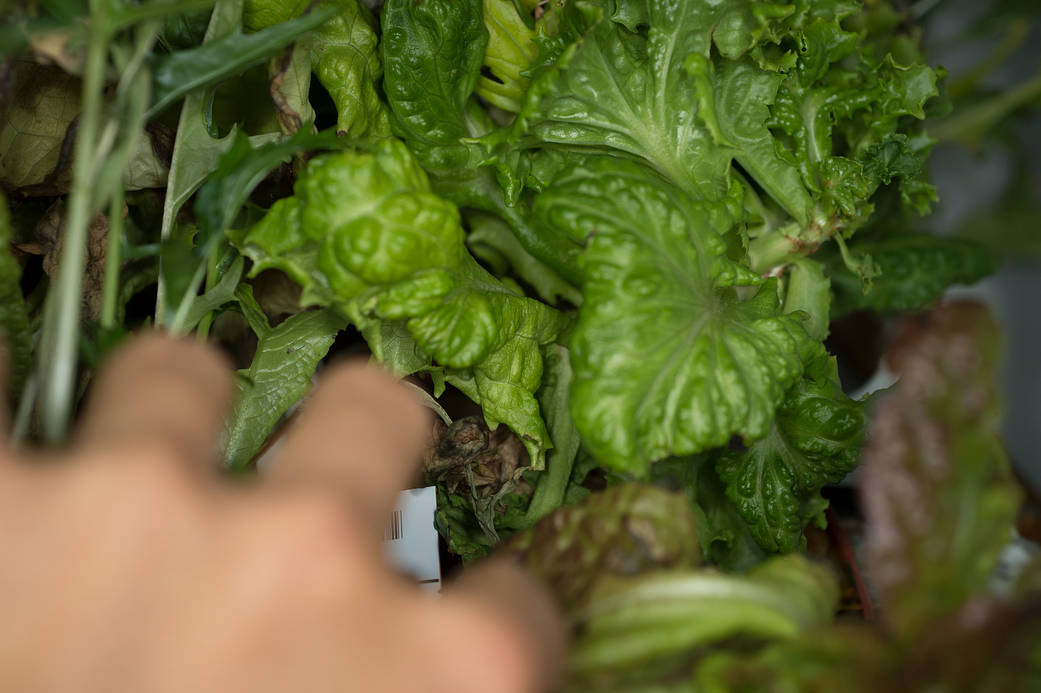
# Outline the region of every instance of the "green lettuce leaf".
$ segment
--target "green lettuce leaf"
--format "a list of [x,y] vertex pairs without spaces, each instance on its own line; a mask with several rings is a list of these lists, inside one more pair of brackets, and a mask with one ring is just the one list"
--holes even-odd
[[1001,350],[996,322],[980,304],[964,302],[946,305],[909,330],[889,360],[902,377],[896,389],[879,402],[871,430],[862,480],[867,528],[869,572],[882,600],[886,622],[902,642],[911,642],[930,621],[949,615],[970,597],[983,591],[996,566],[1000,549],[1011,539],[1022,495],[999,437],[1000,407],[995,385]]
[[517,278],[530,286],[541,299],[554,306],[562,299],[579,306],[582,300],[581,292],[562,278],[558,273],[529,253],[516,238],[507,223],[493,215],[474,211],[466,217],[470,227],[467,237],[467,244],[473,254],[500,276],[511,272]]
[[782,4],[753,0],[713,3],[702,0],[624,0],[614,5],[588,1],[569,14],[571,30],[560,35],[574,38],[551,66],[537,70],[513,125],[483,137],[510,200],[517,200],[525,186],[540,186],[536,160],[548,151],[606,154],[639,160],[688,194],[714,202],[728,196],[735,176],[753,197],[763,192],[782,213],[775,223],[756,229],[751,267],[764,273],[794,256],[810,253],[831,236],[850,233],[863,224],[872,208],[869,200],[880,184],[898,179],[910,205],[922,210],[935,195],[922,178],[922,160],[932,142],[906,123],[924,117],[923,104],[937,93],[935,72],[919,62],[904,65],[888,53],[878,59],[865,33],[843,30],[842,21],[858,11],[857,4],[843,0]]
[[788,391],[777,410],[772,426],[766,436],[748,444],[744,450],[724,449],[715,454],[717,470],[727,489],[727,495],[735,504],[759,544],[769,552],[791,552],[804,546],[803,529],[812,516],[813,501],[822,486],[840,481],[856,466],[867,429],[866,403],[853,401],[841,391],[834,359],[822,354],[809,367],[801,380]]
[[567,281],[577,285],[579,278],[576,259],[578,247],[536,225],[524,205],[509,205],[491,167],[482,166],[487,158],[482,148],[467,139],[484,135],[495,127],[472,95],[479,80],[488,39],[480,0],[427,0],[419,4],[411,0],[389,0],[381,13],[382,34],[381,49],[386,72],[384,86],[393,115],[393,128],[407,143],[431,177],[435,191],[461,207],[479,209],[497,215],[507,223],[524,249]]
[[666,488],[685,491],[696,516],[700,542],[708,559],[726,572],[745,573],[766,559],[767,555],[755,540],[733,502],[727,497],[725,485],[719,478],[709,452],[697,455],[669,458],[655,463],[651,470],[651,481]]
[[995,261],[982,246],[970,240],[923,233],[907,233],[874,239],[855,239],[850,245],[851,252],[869,256],[879,268],[881,274],[873,279],[871,287],[866,290],[858,277],[847,269],[838,253],[826,253],[820,258],[830,278],[834,296],[832,315],[836,317],[858,310],[868,309],[884,313],[921,310],[938,299],[949,286],[957,284],[971,284],[994,272],[996,268]]
[[571,682],[586,681],[586,690],[601,690],[600,681],[627,671],[655,671],[654,664],[738,638],[750,641],[788,638],[830,620],[839,592],[830,569],[795,554],[771,559],[743,576],[729,575],[707,568],[652,572],[633,578],[605,578],[592,590],[586,607],[573,618],[578,633],[568,657],[567,674]]
[[512,0],[483,0],[484,23],[488,31],[488,42],[483,63],[489,72],[488,76],[482,75],[477,87],[477,93],[490,104],[509,112],[517,112],[528,83],[526,72],[537,56],[538,49],[535,43],[535,32],[524,22]]
[[252,459],[285,412],[310,390],[312,377],[320,360],[326,355],[336,335],[345,325],[345,320],[331,309],[304,312],[293,316],[261,335],[255,355],[249,368],[238,372],[236,395],[232,412],[225,426],[224,443],[225,464],[232,470],[242,470]]
[[734,650],[720,650],[709,654],[697,665],[692,688],[700,693],[875,693],[882,690],[921,690],[907,686],[904,680],[894,675],[893,658],[890,644],[877,629],[840,624],[814,629],[799,637],[777,642],[751,655]]
[[[575,376],[571,406],[575,422],[590,450],[603,462],[615,468],[645,475],[651,462],[670,455],[691,453],[726,444],[735,433],[754,440],[768,433],[775,409],[788,387],[798,378],[816,343],[802,327],[802,313],[782,314],[779,310],[774,281],[766,282],[727,257],[727,246],[719,231],[729,228],[737,204],[732,197],[727,204],[694,203],[638,163],[596,157],[573,167],[536,199],[535,210],[553,226],[588,244],[582,259],[584,300],[571,344]],[[742,301],[736,287],[763,284],[754,297]]]
[[394,353],[410,353],[408,369],[391,363],[396,370],[415,370],[417,349],[447,372],[447,380],[481,405],[488,425],[506,424],[525,442],[533,467],[541,470],[550,441],[535,396],[543,375],[540,346],[553,342],[569,320],[543,303],[524,297],[490,275],[468,254],[457,208],[433,194],[423,169],[402,143],[388,139],[372,145],[370,151],[333,154],[314,159],[296,184],[294,196],[278,201],[258,225],[231,238],[254,262],[253,273],[272,267],[280,269],[303,286],[302,303],[334,306],[353,321],[373,347],[375,358],[386,361],[386,324],[396,325],[395,340],[409,336],[416,346],[410,349],[395,348]]
[[[313,71],[332,98],[338,113],[337,130],[353,137],[390,135],[390,125],[387,109],[378,92],[382,71],[375,30],[375,20],[368,8],[358,0],[324,0],[316,10],[326,15],[336,13],[316,29],[311,36],[311,62]],[[246,0],[244,12],[244,25],[250,31],[260,31],[276,25],[284,25],[290,18],[304,16],[312,4],[305,0],[286,2],[279,0]]]

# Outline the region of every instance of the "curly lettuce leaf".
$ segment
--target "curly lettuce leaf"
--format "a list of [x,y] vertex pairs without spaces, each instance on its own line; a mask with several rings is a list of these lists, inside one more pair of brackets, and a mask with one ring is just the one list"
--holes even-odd
[[872,208],[870,199],[881,184],[898,181],[910,205],[920,210],[935,196],[922,177],[922,161],[932,143],[906,121],[924,118],[924,103],[936,94],[937,74],[917,60],[905,65],[888,53],[878,59],[866,32],[845,31],[842,21],[857,12],[858,5],[844,0],[782,4],[753,0],[719,3],[702,0],[624,0],[613,6],[591,1],[568,13],[571,42],[565,47],[546,45],[560,54],[552,65],[539,67],[513,125],[483,137],[509,198],[517,200],[524,188],[543,185],[536,160],[551,151],[605,154],[638,160],[690,195],[715,202],[728,196],[734,177],[746,184],[748,192],[764,193],[782,214],[758,230],[751,251],[753,269],[764,273],[798,255],[807,254],[836,233],[848,235],[865,222]]
[[[652,0],[619,4],[619,22],[613,21],[597,2],[581,6],[589,28],[560,55],[559,59],[532,82],[512,127],[489,135],[485,143],[503,158],[502,172],[514,197],[520,191],[527,161],[509,155],[509,151],[551,147],[586,153],[607,153],[638,159],[683,189],[714,200],[727,193],[726,175],[730,164],[729,152],[717,145],[709,94],[698,87],[683,66],[689,54],[708,56],[716,26],[725,26],[716,39],[731,48],[739,40],[740,27],[756,22],[748,5],[763,5],[767,3],[720,3],[713,7],[703,2],[670,3]],[[646,33],[630,31],[630,27],[647,26]]]
[[883,604],[886,623],[903,642],[910,642],[931,621],[948,615],[972,596],[983,592],[995,568],[1001,548],[1011,539],[1022,496],[1000,439],[1000,405],[995,385],[1001,354],[997,323],[980,304],[964,302],[944,306],[910,329],[889,359],[902,378],[898,386],[879,403],[866,453],[862,485],[868,529],[867,537],[869,570]]
[[[409,364],[389,364],[400,373],[416,370],[418,349],[427,357],[424,361],[447,369],[447,378],[480,405],[490,427],[505,423],[524,440],[534,468],[541,469],[550,442],[535,396],[543,375],[540,346],[553,342],[567,323],[567,317],[542,303],[523,296],[489,274],[468,254],[457,208],[431,192],[426,174],[404,145],[392,139],[373,144],[370,151],[333,154],[314,159],[296,184],[294,196],[278,201],[256,226],[231,238],[254,262],[253,273],[277,267],[303,286],[304,303],[333,306],[351,319],[370,343],[377,359],[408,353]],[[407,335],[416,346],[407,350],[399,343],[391,353],[382,349],[390,335],[399,341]],[[389,336],[387,326],[396,326]]]
[[749,443],[744,450],[723,449],[714,456],[717,472],[726,485],[727,493],[762,548],[770,552],[791,552],[804,546],[803,528],[812,517],[813,502],[823,485],[840,482],[857,464],[867,428],[866,403],[852,400],[841,391],[835,360],[822,354],[810,366],[802,379],[789,390],[777,410],[773,424],[765,437]]
[[[337,109],[337,130],[353,137],[390,135],[390,124],[387,109],[378,92],[382,71],[374,19],[369,9],[358,0],[326,0],[320,4],[322,11],[335,10],[335,14],[314,31],[311,38],[311,65],[321,84],[329,93]],[[306,0],[287,2],[280,0],[246,0],[244,11],[244,26],[250,31],[259,31],[305,14],[313,4]]]
[[[571,343],[575,376],[571,406],[576,424],[590,450],[606,465],[645,476],[651,462],[671,455],[691,453],[726,444],[735,433],[753,440],[766,434],[784,392],[796,381],[817,343],[804,331],[801,313],[783,314],[778,309],[775,282],[763,280],[727,257],[727,246],[720,232],[729,227],[739,201],[732,197],[727,204],[695,203],[637,163],[596,156],[573,167],[536,199],[535,209],[549,224],[588,244],[582,258],[584,300]],[[736,288],[763,284],[753,298],[742,300]]]

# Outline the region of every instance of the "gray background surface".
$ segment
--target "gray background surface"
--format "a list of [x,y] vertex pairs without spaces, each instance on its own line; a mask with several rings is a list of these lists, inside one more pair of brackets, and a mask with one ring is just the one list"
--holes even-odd
[[[1033,483],[1035,489],[1041,489],[1041,257],[1020,253],[1005,258],[998,273],[973,288],[952,290],[949,295],[970,295],[982,299],[996,312],[1005,332],[1006,356],[1003,387],[1006,400],[1005,425],[1006,443],[1015,463]],[[1007,146],[989,139],[976,152],[953,144],[937,146],[931,160],[932,175],[941,199],[927,225],[939,233],[957,233],[964,220],[995,207],[1014,173],[1015,158]],[[942,0],[941,5],[926,14],[924,39],[929,63],[946,67],[952,77],[962,74],[987,56],[1003,35],[1001,29],[965,41],[966,31],[982,25],[992,3],[964,0]],[[1038,74],[1041,59],[1041,4],[1039,0],[1030,36],[1010,59],[983,82],[985,86],[1004,90]],[[1036,106],[1007,125],[1015,131],[1017,146],[1025,148],[1033,191],[1041,205],[1041,114]],[[994,227],[995,235],[1008,230]],[[1041,235],[1041,227],[1029,231]]]

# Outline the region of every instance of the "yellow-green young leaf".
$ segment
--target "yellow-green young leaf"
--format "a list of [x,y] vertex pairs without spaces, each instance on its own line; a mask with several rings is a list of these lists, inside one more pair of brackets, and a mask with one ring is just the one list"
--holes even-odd
[[484,65],[490,72],[490,76],[482,76],[477,87],[477,93],[491,104],[509,112],[520,111],[521,100],[528,83],[526,73],[537,56],[538,49],[534,41],[535,33],[523,20],[518,13],[518,9],[511,0],[483,0],[483,15],[489,38],[484,58]]
[[[269,267],[280,268],[304,287],[303,302],[335,306],[355,323],[373,347],[375,355],[399,372],[412,372],[432,362],[448,370],[448,379],[481,405],[490,427],[504,422],[525,441],[533,466],[541,469],[550,441],[534,394],[542,380],[541,346],[553,342],[568,321],[562,314],[509,288],[482,268],[467,252],[457,207],[432,193],[424,170],[401,142],[387,139],[374,144],[369,152],[348,152],[315,158],[295,186],[295,196],[278,201],[259,224],[231,240],[254,261],[254,273]],[[407,337],[414,341],[414,349],[401,342]]]
[[[337,129],[353,137],[390,135],[390,127],[387,110],[376,89],[382,77],[382,68],[377,46],[378,40],[374,30],[375,20],[367,8],[357,0],[326,0],[318,6],[323,9],[335,8],[336,14],[313,32],[310,39],[312,69],[332,98],[338,112]],[[310,6],[309,2],[297,0],[286,2],[279,0],[246,0],[242,22],[248,31],[259,31],[304,14]]]
[[598,156],[572,167],[535,201],[535,210],[551,225],[577,240],[589,240],[582,259],[584,300],[571,344],[575,376],[571,406],[575,422],[590,450],[606,465],[645,475],[651,462],[668,456],[696,452],[726,444],[735,433],[752,440],[766,434],[784,392],[799,377],[818,344],[803,330],[801,314],[783,315],[778,308],[774,281],[765,283],[752,299],[742,300],[735,287],[760,285],[761,278],[729,259],[721,232],[729,228],[740,200],[739,193],[724,204],[695,203],[647,169],[633,162]]

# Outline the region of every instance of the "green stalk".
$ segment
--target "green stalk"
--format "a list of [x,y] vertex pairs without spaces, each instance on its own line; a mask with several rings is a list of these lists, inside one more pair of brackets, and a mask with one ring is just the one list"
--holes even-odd
[[110,204],[105,271],[102,296],[103,300],[100,319],[102,327],[108,329],[115,327],[119,288],[119,283],[121,264],[121,244],[123,233],[123,219],[124,189],[120,186],[115,191]]
[[93,149],[97,141],[102,102],[102,91],[109,37],[107,1],[92,2],[82,86],[81,111],[75,143],[72,179],[64,235],[64,246],[57,279],[47,298],[41,344],[43,348],[39,374],[41,384],[40,399],[43,434],[48,443],[60,443],[66,435],[72,407],[77,363],[77,345],[80,319],[82,283],[86,258],[87,232],[92,211],[93,175],[97,167]]
[[[217,283],[219,278],[219,272],[220,248],[218,244],[214,243],[210,251],[207,264],[205,283],[205,290],[208,291],[214,287]],[[203,342],[207,340],[210,329],[214,320],[214,314],[211,312],[204,316],[200,322],[196,333],[198,341]]]

